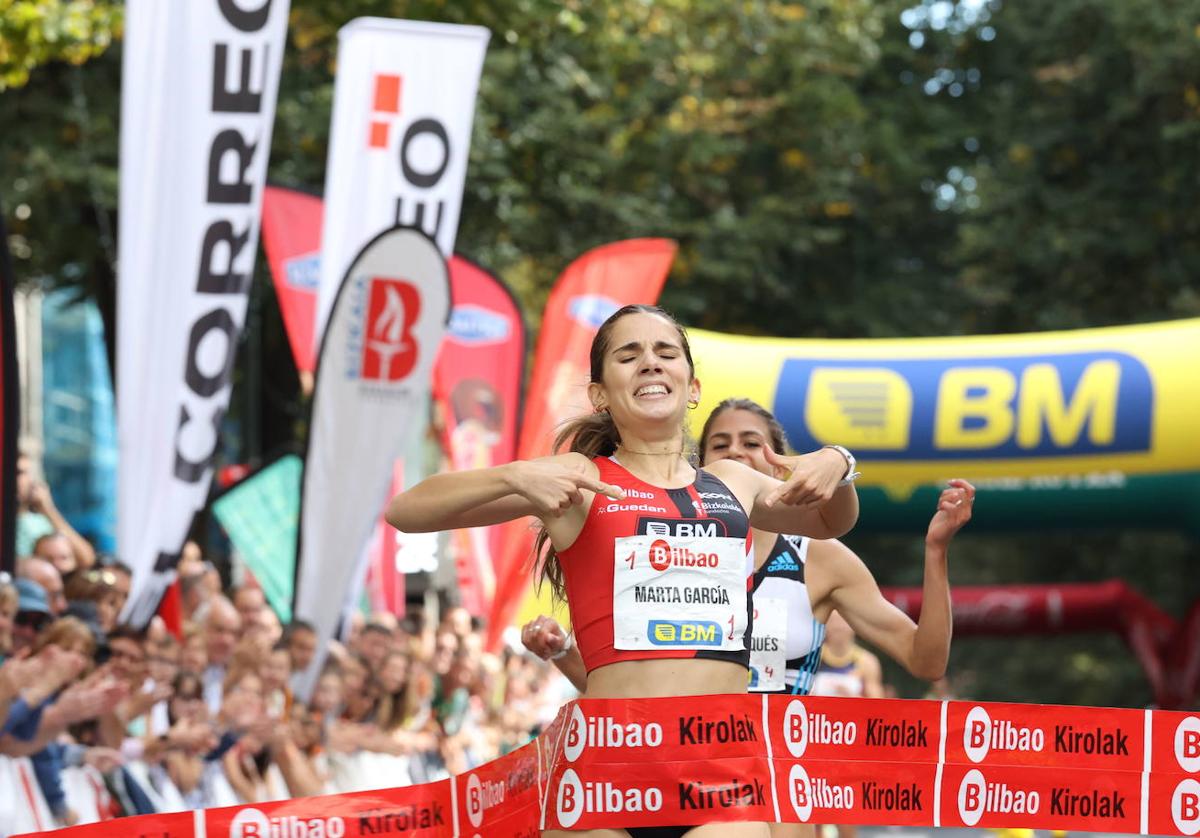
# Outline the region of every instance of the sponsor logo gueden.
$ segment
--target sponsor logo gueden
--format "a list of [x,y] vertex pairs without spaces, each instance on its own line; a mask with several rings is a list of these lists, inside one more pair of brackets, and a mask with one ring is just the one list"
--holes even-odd
[[[1172,817],[1176,826],[1182,834],[1190,836],[1200,832],[1200,780],[1189,777],[1180,781],[1172,793],[1171,806]],[[1185,772],[1193,774],[1200,772],[1200,717],[1188,716],[1181,720],[1175,731],[1174,738],[1174,753],[1180,768]]]
[[1154,388],[1148,369],[1140,360],[1124,352],[1104,351],[968,359],[832,360],[785,359],[776,389],[775,411],[788,433],[801,448],[819,440],[836,439],[881,461],[964,458],[1055,456],[1150,451]]
[[[270,127],[262,122],[271,36],[265,29],[270,19],[271,3],[247,10],[231,0],[217,4],[230,33],[225,40],[212,44],[212,74],[208,104],[212,134],[209,147],[202,214],[210,218],[200,243],[195,288],[200,300],[212,306],[189,325],[184,373],[185,395],[180,399],[174,442],[173,478],[184,483],[197,484],[209,474],[217,453],[218,433],[226,410],[218,402],[220,394],[230,385],[241,328],[234,314],[248,292],[255,249],[251,241],[257,230],[256,184],[249,176],[256,153],[261,161],[268,152],[259,132]],[[179,557],[178,545],[159,547],[153,567],[158,577],[150,587],[161,591],[169,581],[165,575],[176,567]],[[157,607],[156,590],[151,590],[136,609]]]

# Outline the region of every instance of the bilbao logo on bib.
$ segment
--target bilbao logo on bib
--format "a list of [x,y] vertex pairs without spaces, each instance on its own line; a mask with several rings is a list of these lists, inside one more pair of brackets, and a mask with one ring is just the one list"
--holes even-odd
[[1195,773],[1200,772],[1200,717],[1194,716],[1188,716],[1181,721],[1175,731],[1174,744],[1175,755],[1180,768],[1187,773]]
[[651,565],[655,570],[662,571],[666,570],[670,565],[671,561],[671,548],[668,542],[660,538],[655,540],[651,545],[649,549],[649,561]]

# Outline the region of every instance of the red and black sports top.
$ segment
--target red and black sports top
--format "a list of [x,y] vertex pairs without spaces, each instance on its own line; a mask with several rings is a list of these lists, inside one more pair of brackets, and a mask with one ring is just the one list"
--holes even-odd
[[[625,499],[617,502],[597,493],[578,537],[570,547],[559,552],[575,636],[587,671],[619,661],[650,659],[697,658],[728,660],[748,667],[752,617],[753,549],[748,515],[733,493],[715,476],[698,468],[693,485],[669,490],[642,481],[611,457],[594,457],[601,481],[624,489]],[[622,606],[622,617],[615,624],[644,634],[634,643],[651,648],[615,648],[614,602],[632,603],[634,584],[615,594],[624,584],[616,576],[652,575],[652,584],[637,585],[637,605]],[[664,617],[688,608],[722,612],[720,620],[653,619],[660,610]],[[720,642],[707,649],[683,641],[701,638],[725,621],[724,614],[730,615]],[[707,570],[706,560],[716,569],[717,555],[723,556],[720,572]],[[642,545],[637,557],[622,545]],[[731,575],[736,561],[738,576]]]

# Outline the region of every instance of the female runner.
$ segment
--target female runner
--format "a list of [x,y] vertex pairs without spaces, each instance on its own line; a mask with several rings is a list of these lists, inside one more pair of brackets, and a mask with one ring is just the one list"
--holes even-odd
[[[755,617],[751,661],[752,691],[808,694],[819,664],[826,622],[840,615],[861,636],[893,658],[915,676],[932,681],[944,675],[952,629],[947,568],[948,545],[957,531],[970,519],[976,489],[966,481],[954,479],[942,494],[926,535],[923,608],[917,624],[883,597],[871,573],[855,554],[838,541],[792,536],[766,536],[760,543],[768,545],[754,578]],[[719,404],[706,421],[700,442],[701,460],[709,468],[726,458],[741,462],[765,474],[774,474],[787,447],[783,429],[771,413],[748,399],[728,399]],[[542,616],[522,627],[522,640],[532,652],[555,663],[579,689],[586,691],[583,661],[556,620]],[[812,835],[811,825],[772,824],[772,838]]]
[[[797,532],[819,538],[838,538],[854,524],[859,510],[845,455],[831,447],[801,456],[775,458],[790,474],[783,482],[729,458],[697,471],[684,458],[686,410],[699,401],[700,389],[683,329],[660,308],[628,305],[614,313],[599,329],[591,347],[588,395],[595,413],[567,425],[558,438],[572,440],[570,453],[486,469],[437,475],[393,499],[386,515],[391,524],[409,533],[488,525],[535,514],[544,524],[538,547],[549,544],[542,574],[569,602],[591,697],[618,698],[746,692],[749,630],[748,583],[753,572],[751,527],[771,532]],[[648,587],[652,578],[656,587],[705,591],[706,604],[679,615],[677,606],[639,602],[634,589]],[[765,823],[720,824],[673,830],[672,835],[767,838]],[[682,622],[723,627],[715,642],[671,637],[675,626]],[[705,568],[677,560],[688,550],[711,557]],[[595,837],[647,834],[635,829],[589,831]]]

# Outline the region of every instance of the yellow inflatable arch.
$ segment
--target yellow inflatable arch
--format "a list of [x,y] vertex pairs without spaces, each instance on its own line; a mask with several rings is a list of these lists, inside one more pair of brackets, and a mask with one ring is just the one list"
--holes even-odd
[[1034,334],[923,339],[823,340],[743,337],[696,330],[689,331],[703,392],[694,431],[717,403],[734,395],[754,399],[777,414],[796,450],[810,450],[828,442],[847,445],[860,460],[864,509],[859,528],[902,531],[923,528],[938,484],[955,475],[975,480],[993,498],[981,506],[974,528],[1020,529],[1103,524],[1200,527],[1200,318],[1144,325]]

